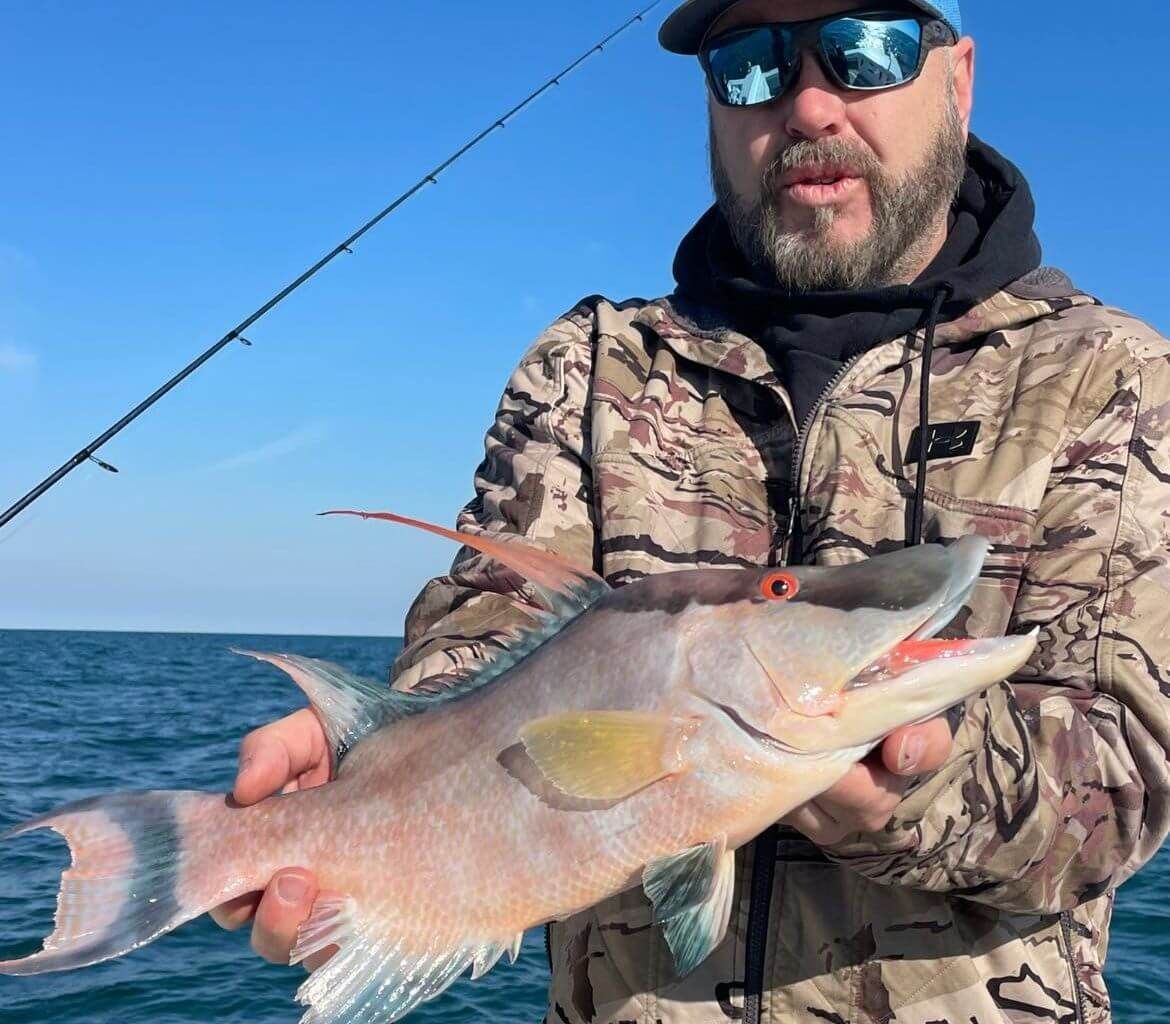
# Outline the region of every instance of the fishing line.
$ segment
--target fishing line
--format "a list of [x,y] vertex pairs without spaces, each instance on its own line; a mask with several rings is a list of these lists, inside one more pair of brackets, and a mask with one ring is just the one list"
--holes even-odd
[[595,53],[601,53],[608,44],[646,16],[661,0],[654,0],[503,114],[430,171],[290,283],[278,292],[151,394],[0,515],[0,529],[71,472],[83,463],[90,462],[109,472],[119,472],[115,467],[97,458],[95,452],[228,345],[236,341],[246,346],[253,345],[244,332],[343,253],[352,254],[352,245],[428,185],[436,184],[439,176],[467,153],[517,115],[540,96],[553,87]]

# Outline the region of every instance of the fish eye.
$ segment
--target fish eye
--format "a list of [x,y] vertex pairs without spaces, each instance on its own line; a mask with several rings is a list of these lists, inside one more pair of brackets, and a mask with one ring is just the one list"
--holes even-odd
[[790,572],[771,572],[761,580],[761,591],[766,600],[777,601],[789,600],[796,595],[799,590],[799,581]]

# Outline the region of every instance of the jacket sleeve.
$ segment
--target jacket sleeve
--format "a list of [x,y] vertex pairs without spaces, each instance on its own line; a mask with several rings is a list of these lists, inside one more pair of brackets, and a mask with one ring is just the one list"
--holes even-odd
[[1170,439],[1170,370],[1164,358],[1150,361],[1116,389],[1096,418],[1056,457],[1034,532],[1034,542],[1013,611],[1012,634],[1040,627],[1038,651],[1018,676],[970,702],[956,733],[953,759],[905,799],[884,833],[851,837],[827,853],[878,881],[959,895],[1009,911],[1046,914],[1066,910],[1120,884],[1155,854],[1170,828]]
[[[560,319],[538,338],[509,379],[493,423],[485,438],[485,456],[474,476],[475,497],[458,515],[458,527],[516,534],[583,566],[594,567],[594,534],[589,471],[589,441],[586,403],[591,369],[590,314],[583,306]],[[521,579],[468,548],[462,548],[448,574],[428,582],[412,606],[406,619],[405,644],[391,671],[392,686],[402,690],[440,684],[443,677],[474,665],[501,645],[519,627],[532,622],[515,604],[526,599]]]

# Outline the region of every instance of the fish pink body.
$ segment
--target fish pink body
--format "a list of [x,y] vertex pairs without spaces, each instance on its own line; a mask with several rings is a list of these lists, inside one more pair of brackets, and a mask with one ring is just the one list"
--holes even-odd
[[315,872],[323,892],[293,954],[298,959],[333,944],[341,949],[301,987],[307,1022],[392,1022],[448,985],[469,966],[481,975],[531,927],[574,913],[618,892],[644,884],[681,973],[698,964],[722,937],[730,907],[734,851],[794,807],[829,787],[893,727],[925,718],[1006,676],[1029,656],[1034,638],[940,643],[927,638],[955,614],[977,575],[987,545],[977,540],[904,552],[840,569],[698,570],[656,577],[613,591],[592,575],[523,545],[461,535],[457,537],[526,573],[546,607],[531,630],[484,670],[437,696],[395,694],[324,663],[284,655],[254,655],[286,670],[310,697],[338,757],[335,781],[240,809],[219,795],[188,793],[129,794],[86,801],[13,831],[51,826],[69,839],[74,864],[63,876],[56,929],[38,955],[0,963],[0,973],[20,974],[82,966],[135,948],[233,896],[263,888],[276,869],[296,863]]

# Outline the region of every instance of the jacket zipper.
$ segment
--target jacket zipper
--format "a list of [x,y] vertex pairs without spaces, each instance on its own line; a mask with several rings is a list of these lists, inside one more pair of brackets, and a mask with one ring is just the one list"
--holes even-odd
[[1084,1000],[1079,981],[1073,949],[1072,930],[1069,911],[1061,912],[1061,923],[1065,944],[1065,952],[1070,974],[1075,1002],[1077,1024],[1084,1024],[1085,1018]]
[[[752,879],[746,937],[744,991],[744,1024],[760,1024],[761,1018],[769,920],[773,893],[780,828],[773,824],[752,843]],[[860,353],[847,361],[824,387],[801,424],[795,441],[791,470],[791,489],[789,497],[789,517],[782,560],[783,565],[791,564],[792,544],[800,514],[800,471],[808,435],[817,413],[849,370],[866,353]]]
[[[824,387],[811,407],[799,428],[794,446],[791,470],[790,517],[788,527],[788,538],[792,537],[799,515],[800,495],[800,472],[809,433],[816,416],[824,402],[828,399],[841,381],[857,362],[867,353],[863,352],[848,359]],[[785,563],[789,561],[790,552],[785,551]]]
[[770,910],[778,847],[779,825],[772,825],[754,841],[752,849],[753,866],[746,940],[744,990],[744,1024],[760,1024]]

